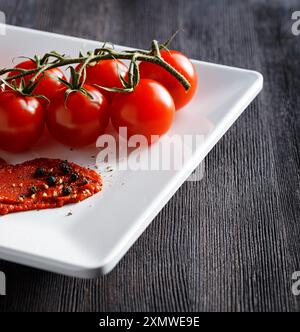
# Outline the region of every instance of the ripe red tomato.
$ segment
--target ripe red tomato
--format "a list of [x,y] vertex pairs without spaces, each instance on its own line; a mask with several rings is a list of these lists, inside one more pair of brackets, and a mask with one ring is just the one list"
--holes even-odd
[[[42,78],[33,92],[36,95],[42,95],[46,97],[51,100],[58,90],[65,86],[56,78],[60,78],[66,80],[65,76],[60,68],[54,68],[44,72],[44,77]],[[37,68],[35,62],[31,60],[27,60],[20,63],[15,68],[28,70]],[[29,75],[24,77],[25,85],[33,76],[33,75]],[[9,73],[8,77],[16,76],[19,73],[13,71]],[[20,79],[15,80],[18,86],[20,83]]]
[[42,102],[39,98],[28,96],[24,96],[17,92],[10,90],[8,91],[0,92],[0,148],[10,152],[21,152],[31,148],[32,145],[37,142],[43,133],[45,121],[45,113]]
[[89,85],[83,85],[84,89],[91,95],[89,96],[80,91],[75,91],[69,94],[68,98],[65,99],[66,88],[59,91],[50,104],[47,109],[47,124],[49,131],[53,137],[63,144],[72,147],[81,147],[89,145],[95,142],[100,135],[103,134],[108,125],[110,114],[107,100],[99,90]]
[[194,67],[190,60],[186,56],[181,53],[177,51],[172,50],[172,51],[163,50],[161,53],[162,58],[167,62],[185,77],[191,84],[191,87],[187,92],[183,87],[176,78],[163,68],[158,65],[146,62],[142,62],[140,65],[141,78],[147,78],[155,80],[159,82],[167,88],[174,100],[177,111],[189,103],[195,94],[197,86],[198,81],[196,72]]
[[134,135],[143,135],[149,143],[152,141],[151,136],[155,135],[160,136],[166,133],[170,128],[173,122],[175,113],[175,106],[172,98],[168,91],[159,83],[155,81],[147,79],[141,79],[134,92],[128,93],[120,93],[119,96],[114,99],[111,106],[112,120],[113,125],[117,131],[123,127],[127,127],[128,136],[130,137]]
[[[118,60],[104,60],[94,64],[86,66],[86,72],[87,76],[86,80],[86,84],[92,85],[96,84],[99,86],[110,88],[123,88],[120,80],[119,75],[124,78],[126,78],[128,72],[128,68],[122,61]],[[116,93],[107,91],[101,88],[101,92],[105,95],[109,102],[111,102]],[[80,66],[79,64],[75,70],[79,70]]]

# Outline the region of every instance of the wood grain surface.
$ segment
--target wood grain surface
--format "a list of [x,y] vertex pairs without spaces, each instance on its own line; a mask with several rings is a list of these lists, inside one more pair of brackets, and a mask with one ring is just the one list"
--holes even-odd
[[300,297],[292,296],[292,272],[300,269],[300,197],[299,178],[300,156],[300,36],[296,37],[291,32],[291,12],[300,9],[300,1],[283,1],[162,0],[59,0],[0,0],[0,10],[6,13],[7,23],[33,28],[137,47],[147,47],[149,40],[155,38],[163,40],[178,28],[184,28],[184,33],[179,34],[173,45],[193,58],[261,71],[266,79],[263,93],[257,98],[206,159],[206,170],[203,182],[186,182],[112,273],[94,280],[78,280],[1,261],[0,268],[7,276],[7,297],[0,297],[0,311],[293,311],[300,311]]

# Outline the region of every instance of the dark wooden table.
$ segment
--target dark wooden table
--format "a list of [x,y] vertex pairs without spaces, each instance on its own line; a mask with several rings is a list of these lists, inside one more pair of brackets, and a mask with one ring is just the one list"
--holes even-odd
[[0,311],[224,311],[300,311],[300,300],[291,293],[293,271],[300,270],[300,189],[299,185],[300,149],[300,36],[294,36],[291,31],[291,12],[300,9],[300,1],[283,1],[153,0],[59,0],[0,0],[0,10],[6,13],[8,23],[60,33],[113,42],[136,47],[146,47],[150,39],[155,38],[163,40],[181,26],[184,30],[173,45],[195,59],[260,70],[265,76],[265,87],[263,92],[248,109],[210,154],[206,161],[206,170],[204,180],[198,183],[186,182],[112,273],[94,280],[78,280],[1,261],[0,269],[6,273],[8,281],[8,296],[0,298]]

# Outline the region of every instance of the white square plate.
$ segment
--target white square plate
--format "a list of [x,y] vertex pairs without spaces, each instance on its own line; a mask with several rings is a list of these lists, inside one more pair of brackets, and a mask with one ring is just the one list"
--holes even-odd
[[[106,174],[104,168],[103,173],[105,183],[103,192],[86,201],[73,206],[67,206],[60,209],[28,212],[8,215],[0,218],[0,257],[4,259],[22,264],[73,276],[90,278],[110,272],[122,257],[173,195],[261,90],[263,86],[263,76],[257,72],[197,61],[194,61],[200,82],[196,97],[188,107],[177,113],[175,123],[169,134],[161,141],[168,142],[175,133],[181,137],[185,135],[202,135],[203,139],[192,144],[186,143],[186,148],[192,152],[180,170],[165,171],[125,170]],[[20,55],[31,56],[53,50],[71,55],[77,55],[80,49],[93,49],[99,46],[98,42],[11,26],[6,26],[6,35],[0,35],[0,67],[12,66],[11,59]],[[87,166],[95,163],[96,147],[78,151],[72,151],[54,142],[44,139],[32,151],[19,155],[8,154],[0,151],[0,156],[10,163],[16,163],[39,157],[62,158]],[[73,216],[66,217],[71,209]]]

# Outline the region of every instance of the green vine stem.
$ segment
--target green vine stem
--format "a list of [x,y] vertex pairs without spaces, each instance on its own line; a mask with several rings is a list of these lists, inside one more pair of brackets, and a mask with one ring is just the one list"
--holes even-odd
[[[47,70],[59,67],[69,66],[81,63],[84,67],[90,63],[97,62],[104,60],[118,59],[119,60],[130,60],[129,77],[126,87],[126,82],[122,81],[123,89],[125,91],[132,91],[139,81],[139,67],[138,62],[149,62],[160,66],[166,70],[172,75],[181,83],[185,90],[189,90],[190,86],[190,82],[180,73],[162,58],[160,54],[160,49],[167,49],[168,44],[167,43],[160,45],[157,41],[153,40],[151,49],[148,51],[132,50],[118,52],[112,48],[108,48],[105,43],[103,47],[87,53],[86,57],[80,52],[79,57],[72,58],[55,52],[46,53],[37,63],[37,68],[28,70],[12,68],[6,69],[0,69],[0,76],[4,75],[11,72],[15,72],[15,75],[5,79],[7,82],[12,81],[29,75],[33,75],[29,83],[31,85]],[[55,59],[51,62],[49,59]],[[120,92],[122,89],[118,89]]]

